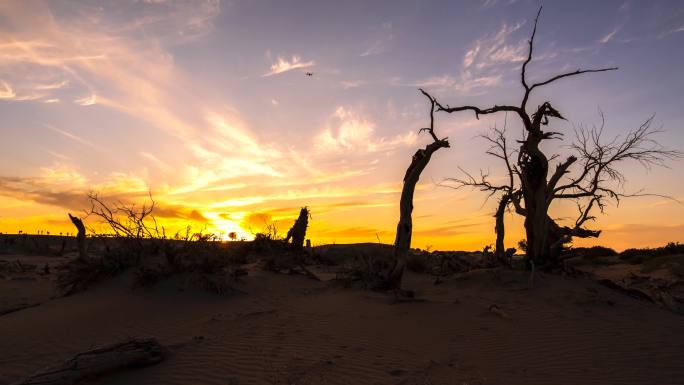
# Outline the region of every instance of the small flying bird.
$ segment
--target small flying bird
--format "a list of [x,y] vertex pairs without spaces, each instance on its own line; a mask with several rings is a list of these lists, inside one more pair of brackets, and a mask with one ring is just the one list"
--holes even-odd
[[307,77],[308,75],[309,77],[313,76],[313,73],[311,72],[307,72],[305,73]]

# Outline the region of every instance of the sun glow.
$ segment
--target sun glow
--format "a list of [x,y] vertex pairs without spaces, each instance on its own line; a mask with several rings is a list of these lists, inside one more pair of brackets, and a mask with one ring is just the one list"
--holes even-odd
[[[429,123],[428,107],[416,87],[425,87],[448,102],[487,103],[516,98],[521,91],[517,72],[527,48],[529,24],[508,16],[492,19],[491,8],[454,23],[427,23],[431,27],[414,31],[409,23],[392,24],[389,20],[353,20],[360,24],[343,35],[326,30],[310,46],[281,44],[276,50],[272,37],[296,40],[299,30],[283,31],[276,22],[247,26],[227,21],[240,16],[241,5],[225,6],[218,0],[108,2],[100,7],[85,7],[77,2],[0,1],[0,107],[3,115],[0,172],[0,232],[74,232],[66,213],[82,214],[89,206],[87,192],[94,191],[113,202],[142,204],[150,191],[157,204],[156,218],[170,232],[187,228],[249,239],[270,224],[286,233],[303,205],[313,214],[308,234],[314,243],[393,242],[403,178],[412,156],[431,139],[417,130]],[[451,148],[436,155],[421,176],[414,199],[414,247],[480,249],[494,240],[492,213],[496,205],[477,191],[447,189],[441,186],[444,178],[459,177],[459,167],[477,174],[479,169],[491,171],[491,180],[502,176],[500,166],[485,154],[488,144],[473,138],[494,126],[507,125],[517,136],[519,128],[510,116],[437,115],[438,132],[450,140]],[[682,69],[670,64],[647,80],[622,69],[609,77],[594,77],[577,87],[559,88],[553,95],[568,121],[552,128],[571,135],[574,123],[596,123],[596,105],[600,104],[609,120],[608,135],[619,135],[653,110],[664,128],[663,143],[684,149],[684,136],[674,128],[681,126],[681,111],[671,102],[681,96],[680,84],[671,81]],[[541,73],[553,73],[563,66],[575,66],[577,57],[599,67],[619,59],[641,73],[651,68],[634,47],[656,50],[663,63],[679,63],[680,24],[649,32],[652,40],[625,42],[633,25],[587,26],[588,41],[566,34],[550,47],[542,40],[533,66]],[[599,215],[594,227],[604,229],[600,239],[577,242],[607,244],[617,248],[651,246],[681,239],[684,228],[684,207],[671,200],[647,198],[621,201],[619,208],[607,207],[607,215]],[[682,200],[682,163],[673,163],[670,170],[654,170],[649,174],[627,166],[628,189],[661,193]],[[418,67],[400,58],[416,56],[415,46],[394,36],[416,36],[427,58],[441,58],[445,64]],[[447,50],[433,38],[455,32],[442,29],[445,24],[464,29],[471,36]],[[524,236],[519,216],[507,215],[506,244],[513,246]],[[539,39],[562,34],[561,26],[548,21]],[[574,207],[560,209],[553,214],[572,221]],[[482,21],[495,23],[486,31],[476,32]],[[280,6],[261,11],[279,21],[281,14],[267,14]],[[225,36],[254,36],[250,38],[225,40]],[[296,24],[303,29],[312,21],[305,19]],[[602,55],[577,55],[600,50]],[[661,24],[644,22],[643,29]],[[338,12],[347,12],[341,1]]]

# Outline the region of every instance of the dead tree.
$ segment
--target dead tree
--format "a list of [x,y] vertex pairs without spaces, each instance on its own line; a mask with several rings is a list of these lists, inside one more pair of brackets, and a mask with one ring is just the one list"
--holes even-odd
[[310,214],[307,206],[301,208],[300,213],[297,219],[294,224],[290,229],[287,234],[285,241],[287,244],[291,239],[291,245],[294,250],[299,251],[303,249],[304,243],[306,237],[306,233],[308,225],[308,221]]
[[86,215],[93,215],[100,218],[103,222],[107,224],[115,236],[125,238],[141,239],[146,238],[159,238],[163,236],[163,230],[160,231],[153,213],[156,203],[152,197],[151,193],[148,194],[151,203],[144,203],[139,209],[135,204],[127,205],[121,202],[110,204],[101,199],[97,193],[89,193],[88,197],[91,203],[91,207]]
[[[563,162],[558,164],[547,186],[548,192],[547,197],[548,205],[557,199],[570,199],[576,201],[578,212],[577,218],[572,226],[561,226],[551,219],[547,240],[553,256],[558,256],[564,244],[570,242],[573,237],[599,236],[601,230],[590,230],[583,227],[584,224],[595,219],[590,210],[597,208],[603,213],[607,198],[618,203],[624,197],[656,196],[672,199],[671,197],[639,191],[635,193],[627,193],[620,191],[626,179],[616,164],[628,161],[634,161],[647,168],[654,166],[665,166],[665,160],[681,158],[684,154],[680,151],[665,148],[652,138],[660,130],[652,128],[653,116],[650,117],[636,129],[630,130],[624,138],[616,137],[610,140],[604,140],[602,136],[605,125],[604,114],[600,111],[601,124],[590,129],[581,126],[575,130],[575,140],[571,146],[574,153]],[[580,165],[574,173],[569,171],[570,166],[576,164]]]
[[413,199],[416,185],[419,181],[420,175],[430,161],[432,154],[441,148],[449,148],[449,143],[447,138],[439,139],[434,132],[434,114],[437,104],[434,98],[427,94],[424,90],[420,89],[421,93],[429,99],[431,107],[430,110],[430,126],[426,128],[421,128],[418,133],[425,132],[429,133],[433,141],[423,149],[419,149],[414,155],[403,180],[403,186],[400,201],[400,218],[398,223],[394,247],[394,251],[395,263],[388,277],[388,287],[392,289],[400,289],[403,275],[406,265],[406,261],[411,244],[412,230],[412,221]]
[[489,142],[490,148],[485,152],[489,155],[502,160],[506,166],[507,174],[507,184],[495,184],[489,181],[487,172],[480,170],[480,177],[477,178],[463,169],[459,168],[464,174],[464,178],[447,178],[447,181],[455,184],[447,186],[457,189],[467,187],[471,187],[488,193],[486,200],[499,194],[497,208],[494,215],[495,221],[495,231],[496,237],[494,257],[499,264],[510,265],[510,259],[507,254],[504,242],[505,238],[505,229],[504,216],[506,212],[511,204],[517,205],[519,203],[521,192],[516,184],[517,168],[511,164],[510,159],[512,153],[509,149],[505,134],[505,125],[503,129],[493,128],[492,133],[479,136]]
[[86,234],[86,230],[82,220],[79,218],[72,215],[69,212],[68,215],[71,221],[77,229],[77,236],[78,254],[80,259],[87,259],[85,243]]
[[[552,119],[566,119],[547,101],[541,104],[531,114],[528,110],[528,101],[534,90],[562,79],[588,73],[612,71],[618,68],[583,69],[559,74],[537,83],[529,83],[526,70],[533,57],[533,49],[539,16],[541,12],[541,7],[535,19],[533,31],[528,42],[528,55],[521,68],[521,81],[524,91],[520,105],[496,105],[486,108],[468,105],[453,107],[436,102],[437,110],[449,113],[472,111],[478,119],[480,115],[509,112],[518,116],[524,128],[524,135],[517,153],[516,175],[520,182],[521,202],[512,201],[516,204],[516,212],[523,216],[527,242],[526,257],[528,261],[534,261],[537,266],[557,263],[562,244],[575,237],[597,237],[601,232],[583,227],[587,222],[595,218],[589,212],[596,207],[603,208],[603,200],[607,198],[618,199],[625,196],[642,195],[621,193],[611,182],[620,182],[622,174],[616,173],[615,164],[628,160],[635,160],[646,166],[661,164],[667,158],[681,157],[681,152],[665,149],[652,139],[652,135],[658,131],[649,129],[652,119],[648,119],[639,129],[631,131],[623,141],[619,139],[604,143],[600,141],[601,129],[589,133],[585,143],[588,148],[583,149],[581,133],[579,147],[575,147],[579,154],[569,156],[550,173],[549,161],[556,156],[548,157],[539,147],[545,140],[562,138],[562,133],[545,129]],[[584,199],[577,203],[581,213],[573,226],[562,226],[549,216],[549,208],[555,199]],[[562,182],[579,158],[584,168],[567,183]]]
[[87,214],[88,216],[92,215],[99,218],[104,224],[108,225],[112,235],[125,243],[129,248],[135,258],[140,258],[145,247],[145,240],[156,242],[161,242],[166,238],[163,226],[161,230],[153,214],[156,204],[150,192],[148,195],[151,203],[144,202],[140,208],[134,204],[126,204],[119,201],[115,203],[109,203],[99,197],[97,193],[90,193],[88,196],[91,203],[91,207]]

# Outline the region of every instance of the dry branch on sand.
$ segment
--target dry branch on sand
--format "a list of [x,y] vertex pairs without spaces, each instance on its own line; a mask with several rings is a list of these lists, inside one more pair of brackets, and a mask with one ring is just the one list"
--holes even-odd
[[45,369],[16,384],[17,385],[71,385],[88,378],[96,377],[123,369],[153,365],[163,361],[165,354],[165,349],[153,338],[140,338],[95,348],[78,354],[69,360],[62,363]]

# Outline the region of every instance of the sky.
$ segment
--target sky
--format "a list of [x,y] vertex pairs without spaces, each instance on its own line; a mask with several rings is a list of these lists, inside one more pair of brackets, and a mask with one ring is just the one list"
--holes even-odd
[[[271,223],[285,234],[303,205],[311,208],[309,236],[313,243],[393,242],[403,176],[414,152],[431,141],[417,130],[428,123],[429,104],[417,89],[423,87],[446,105],[519,104],[523,92],[518,75],[540,1],[522,0],[414,1],[253,1],[185,0],[60,1],[2,0],[0,8],[0,232],[74,232],[66,212],[82,214],[89,207],[87,192],[96,192],[106,201],[142,204],[152,192],[158,220],[171,231],[188,226],[248,238]],[[528,105],[536,106],[549,99],[568,121],[553,121],[553,129],[566,133],[564,140],[547,148],[565,155],[575,127],[599,124],[599,110],[606,114],[605,138],[623,135],[653,115],[659,141],[670,148],[684,150],[684,3],[679,1],[544,1],[528,78],[539,81],[565,70],[617,66],[620,70],[566,79],[535,92]],[[436,115],[436,135],[449,138],[451,148],[438,151],[422,175],[414,201],[414,248],[476,250],[494,241],[492,214],[497,203],[478,191],[448,188],[445,179],[485,169],[495,181],[504,177],[502,165],[485,153],[487,145],[478,135],[505,124],[511,141],[521,138],[522,130],[515,117],[498,114],[479,118],[465,113]],[[600,239],[578,240],[577,245],[603,244],[619,249],[662,245],[669,241],[684,241],[684,203],[646,196],[609,205],[590,227],[603,229]],[[644,169],[637,164],[621,164],[628,181],[621,189],[663,194],[684,201],[684,161],[672,161],[667,168]],[[519,216],[507,216],[507,247],[524,237]],[[574,205],[553,205],[552,217],[571,222],[576,215]],[[90,216],[85,223],[97,228],[96,220]]]

